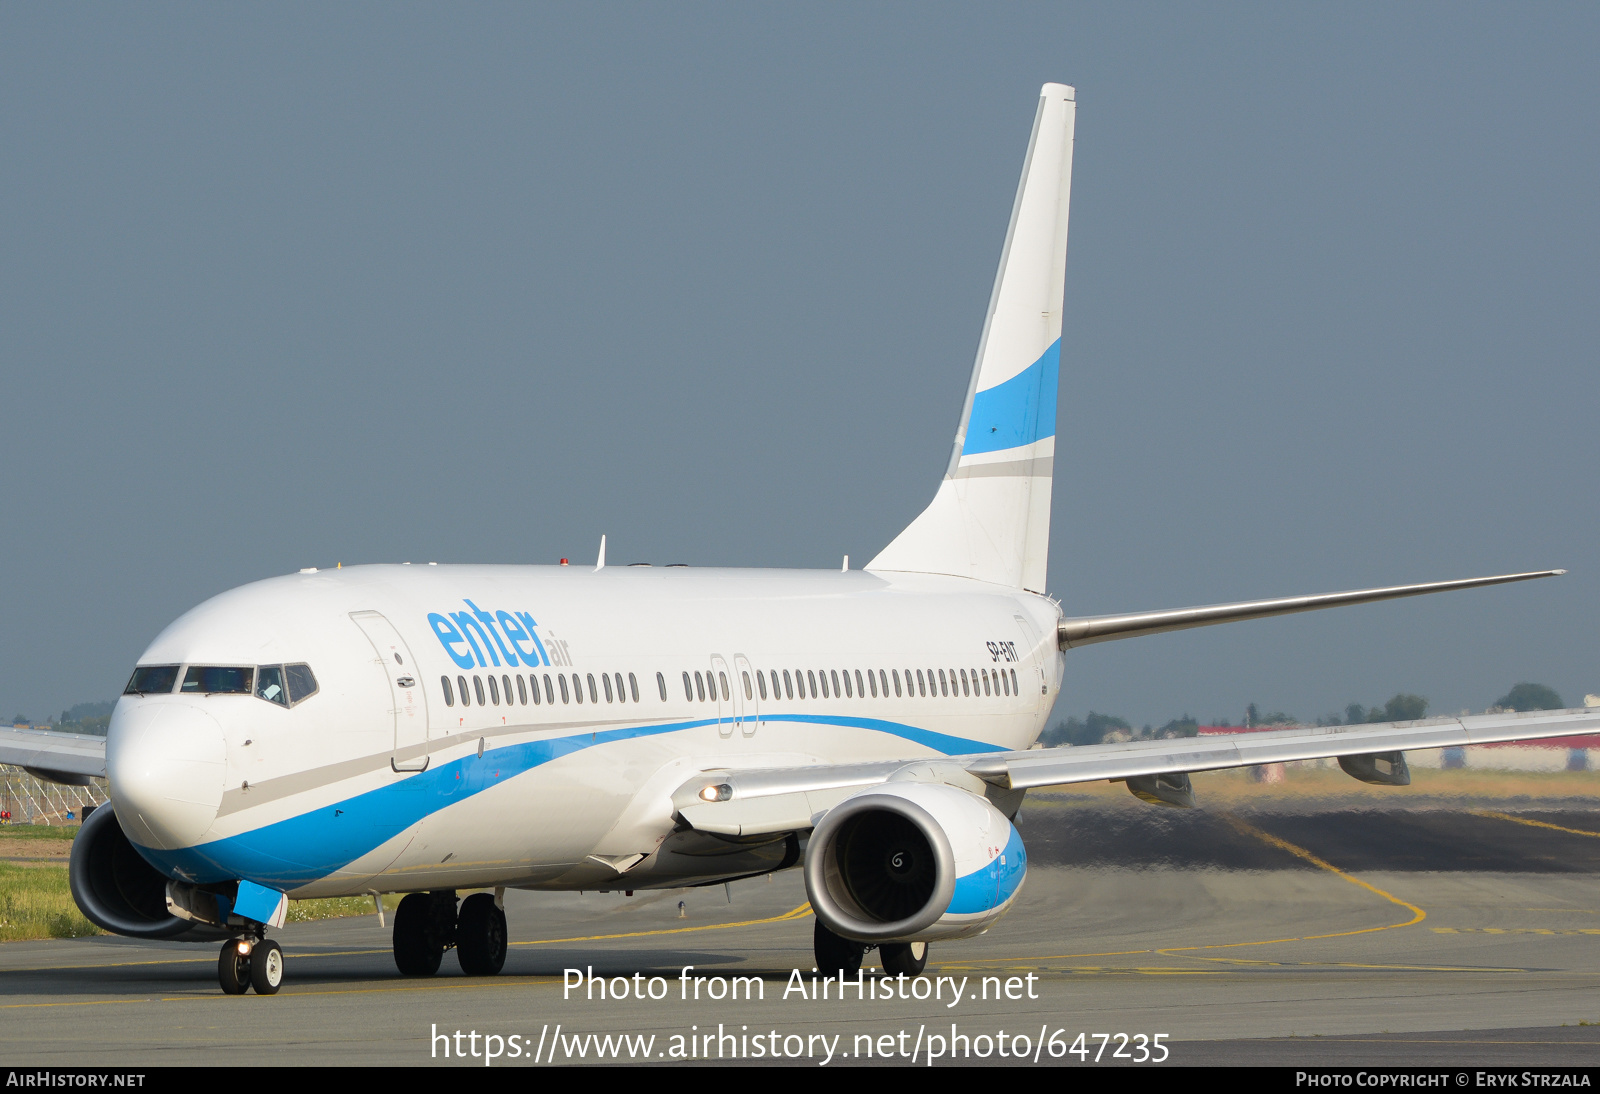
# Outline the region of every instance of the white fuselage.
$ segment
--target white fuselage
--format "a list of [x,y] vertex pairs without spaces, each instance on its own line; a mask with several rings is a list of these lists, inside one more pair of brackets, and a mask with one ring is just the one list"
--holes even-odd
[[[383,565],[304,573],[261,581],[217,596],[178,619],[150,645],[139,665],[215,666],[310,665],[318,691],[289,708],[252,694],[183,692],[123,696],[113,717],[106,758],[111,795],[127,835],[164,873],[199,884],[245,878],[302,896],[506,885],[566,889],[605,887],[629,869],[627,888],[686,883],[682,858],[665,874],[651,858],[677,827],[672,793],[701,771],[876,761],[1026,748],[1037,738],[1060,682],[1060,659],[1053,642],[1059,607],[1046,597],[971,580],[918,574],[678,568]],[[727,873],[727,865],[708,861],[705,877]]]

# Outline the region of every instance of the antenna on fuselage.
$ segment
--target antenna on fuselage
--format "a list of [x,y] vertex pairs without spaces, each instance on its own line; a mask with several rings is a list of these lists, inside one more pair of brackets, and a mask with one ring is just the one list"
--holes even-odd
[[595,568],[596,572],[604,568],[606,564],[605,560],[606,552],[606,536],[602,533],[598,554],[597,562]]

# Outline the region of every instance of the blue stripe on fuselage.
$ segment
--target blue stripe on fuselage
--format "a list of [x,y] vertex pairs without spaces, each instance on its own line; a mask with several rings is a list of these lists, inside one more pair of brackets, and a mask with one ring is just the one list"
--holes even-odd
[[[405,779],[245,833],[191,848],[159,850],[138,846],[140,853],[166,874],[201,884],[243,878],[288,891],[336,872],[435,812],[553,760],[602,744],[718,725],[715,718],[622,728],[505,745],[436,766]],[[945,755],[997,751],[999,746],[879,719],[836,716],[790,714],[761,717],[761,722],[790,722],[847,727],[884,733],[916,742]]]

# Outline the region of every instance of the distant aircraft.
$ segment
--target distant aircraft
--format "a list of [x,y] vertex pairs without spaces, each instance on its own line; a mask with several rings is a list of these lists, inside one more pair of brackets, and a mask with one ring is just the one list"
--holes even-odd
[[1329,756],[1357,779],[1398,786],[1410,781],[1401,750],[1589,733],[1600,727],[1600,710],[1540,712],[1030,751],[1054,705],[1068,648],[1134,636],[1558,574],[1557,570],[1113,616],[1069,617],[1045,591],[1075,98],[1072,87],[1045,84],[950,462],[931,504],[863,570],[814,571],[625,566],[590,566],[375,565],[303,572],[249,584],[208,600],[169,625],[146,649],[116,707],[102,754],[91,742],[0,732],[0,760],[64,782],[105,774],[112,802],[82,825],[71,859],[72,894],[88,918],[111,932],[152,939],[224,940],[217,969],[224,992],[276,993],[284,975],[283,952],[267,930],[283,925],[288,898],[405,892],[392,926],[395,961],[404,975],[433,975],[452,945],[466,974],[494,975],[506,959],[505,889],[631,890],[706,885],[803,866],[819,969],[856,971],[872,947],[890,972],[919,973],[932,943],[983,933],[1014,903],[1028,856],[1012,822],[1029,787],[1112,779],[1151,803],[1193,805],[1189,772]]

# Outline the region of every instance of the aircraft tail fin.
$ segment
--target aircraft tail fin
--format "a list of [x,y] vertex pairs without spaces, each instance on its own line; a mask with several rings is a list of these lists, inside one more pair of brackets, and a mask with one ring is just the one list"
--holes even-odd
[[1046,578],[1075,104],[1075,89],[1061,84],[1044,85],[950,465],[931,505],[867,565],[866,569],[949,574],[1043,592]]

